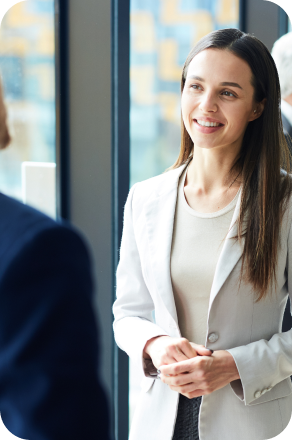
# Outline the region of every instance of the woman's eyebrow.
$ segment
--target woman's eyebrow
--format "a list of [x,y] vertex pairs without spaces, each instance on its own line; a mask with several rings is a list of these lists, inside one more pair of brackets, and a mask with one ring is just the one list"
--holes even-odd
[[[238,83],[230,82],[222,82],[221,81],[220,86],[227,86],[236,87],[242,89],[242,88]],[[194,79],[202,82],[206,81],[204,79],[198,76],[194,75],[191,75],[186,78],[188,79]]]
[[227,86],[236,87],[242,89],[242,88],[238,83],[230,82],[223,82],[219,84],[222,86]]
[[188,75],[186,79],[190,79],[189,78],[198,80],[199,81],[204,82],[204,79],[198,76],[194,75],[190,75],[189,77]]

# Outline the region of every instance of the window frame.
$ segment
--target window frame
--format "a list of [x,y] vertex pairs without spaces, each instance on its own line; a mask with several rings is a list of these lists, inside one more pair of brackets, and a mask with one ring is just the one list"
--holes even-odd
[[69,210],[69,119],[69,93],[68,86],[69,82],[68,59],[68,0],[55,0],[55,71],[56,121],[56,190],[57,212],[57,217],[68,220],[70,215]]
[[[113,123],[112,128],[112,158],[113,190],[112,196],[113,224],[113,286],[115,286],[115,275],[119,257],[119,249],[122,236],[124,207],[129,190],[130,174],[130,76],[130,0],[121,1],[117,0],[112,0],[112,119]],[[113,348],[114,370],[113,374],[114,400],[115,440],[127,440],[129,429],[129,360],[127,354],[121,350],[114,344]],[[116,294],[114,288],[113,295],[113,302],[114,302]]]

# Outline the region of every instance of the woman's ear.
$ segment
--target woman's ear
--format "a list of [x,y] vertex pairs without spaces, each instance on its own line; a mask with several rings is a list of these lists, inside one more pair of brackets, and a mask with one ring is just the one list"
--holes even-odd
[[267,100],[265,97],[262,101],[254,104],[251,116],[250,121],[254,121],[255,120],[261,116],[264,110]]

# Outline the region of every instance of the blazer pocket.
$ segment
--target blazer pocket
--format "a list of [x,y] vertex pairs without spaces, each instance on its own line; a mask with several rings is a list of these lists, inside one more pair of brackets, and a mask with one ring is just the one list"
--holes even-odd
[[270,391],[263,390],[259,390],[262,394],[262,395],[247,405],[250,406],[263,403],[288,396],[292,393],[292,386],[290,377],[275,385]]
[[155,379],[150,378],[148,377],[144,377],[142,380],[141,384],[141,388],[142,392],[147,393],[152,387],[154,383]]

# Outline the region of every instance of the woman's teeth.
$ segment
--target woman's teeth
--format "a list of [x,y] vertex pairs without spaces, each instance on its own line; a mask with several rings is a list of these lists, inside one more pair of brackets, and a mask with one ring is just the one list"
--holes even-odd
[[197,120],[197,123],[202,126],[209,127],[217,127],[221,124],[220,123],[212,122]]

